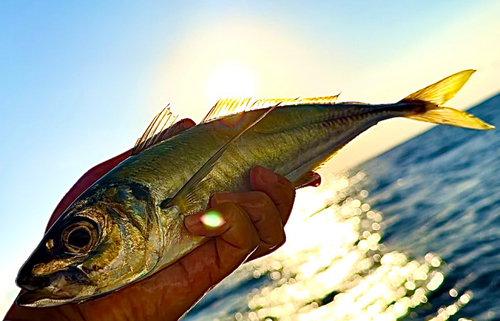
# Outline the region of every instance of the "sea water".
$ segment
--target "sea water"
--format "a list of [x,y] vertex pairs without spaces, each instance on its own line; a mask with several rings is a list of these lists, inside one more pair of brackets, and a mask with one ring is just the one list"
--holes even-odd
[[[287,230],[287,243],[271,255],[244,265],[211,292],[186,316],[185,320],[453,320],[500,320],[500,136],[497,130],[483,132],[438,125],[431,130],[345,173],[325,178],[321,188],[305,190],[298,195]],[[500,94],[469,110],[491,124],[500,126]]]

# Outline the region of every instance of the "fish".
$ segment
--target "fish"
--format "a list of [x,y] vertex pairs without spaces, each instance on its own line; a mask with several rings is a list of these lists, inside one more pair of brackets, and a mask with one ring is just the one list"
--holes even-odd
[[220,192],[240,192],[250,190],[248,173],[251,168],[258,165],[282,175],[298,186],[345,145],[361,133],[384,120],[396,117],[405,117],[415,120],[481,130],[491,130],[493,126],[464,111],[442,106],[464,86],[475,70],[464,70],[413,93],[395,103],[387,104],[371,104],[356,102],[337,103],[338,95],[313,98],[269,99],[224,99],[219,101],[198,125],[173,135],[169,132],[176,120],[168,108],[159,113],[136,143],[132,155],[114,168],[80,195],[50,228],[20,270],[16,279],[17,285],[25,290],[16,300],[19,306],[44,307],[83,302],[108,294],[147,277],[168,266],[206,241],[207,237],[195,236],[188,232],[183,223],[186,216],[206,209],[211,195]]

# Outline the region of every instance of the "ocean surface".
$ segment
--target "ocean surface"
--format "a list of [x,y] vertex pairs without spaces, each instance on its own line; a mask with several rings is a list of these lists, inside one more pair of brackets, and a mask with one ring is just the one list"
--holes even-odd
[[[271,255],[243,266],[213,290],[186,316],[185,320],[436,320],[500,320],[500,136],[497,129],[485,132],[442,126],[437,127],[345,173],[323,178],[323,187],[303,190],[299,194],[287,230],[287,244]],[[500,126],[500,94],[468,110],[489,123]]]

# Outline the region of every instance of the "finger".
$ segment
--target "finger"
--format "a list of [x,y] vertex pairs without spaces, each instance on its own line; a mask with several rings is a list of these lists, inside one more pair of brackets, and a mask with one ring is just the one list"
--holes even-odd
[[179,133],[196,125],[194,121],[190,119],[183,119],[181,120],[162,132],[160,137],[159,140],[164,140],[178,134]]
[[[282,245],[285,241],[285,235],[280,213],[271,199],[265,193],[257,191],[242,193],[223,193],[215,194],[211,200],[211,206],[216,206],[223,203],[232,202],[243,208],[251,220],[256,230],[260,240],[259,246],[256,252],[260,256],[268,254]],[[255,253],[251,255],[255,259]]]
[[46,228],[47,231],[57,219],[77,197],[104,175],[123,161],[131,155],[132,150],[131,149],[106,161],[95,166],[86,172],[73,186],[66,194],[61,200],[54,210]]
[[311,171],[307,173],[297,182],[295,182],[295,188],[298,189],[306,187],[316,187],[320,186],[321,182],[321,177],[318,173]]
[[292,183],[284,177],[257,165],[256,167],[252,168],[250,172],[250,180],[252,188],[255,190],[263,192],[268,195],[276,206],[282,219],[283,225],[285,225],[289,217],[295,197],[295,190]]
[[186,129],[188,129],[195,126],[196,124],[193,120],[186,118],[185,118],[176,123],[174,126],[175,127],[176,125],[180,127],[176,133],[177,133]]
[[[191,233],[201,236],[216,236],[216,245],[219,258],[219,263],[224,266],[228,262],[232,267],[234,262],[241,261],[238,265],[245,260],[247,256],[253,252],[259,244],[260,240],[256,230],[250,218],[244,209],[233,203],[223,203],[215,206],[207,211],[190,215],[184,221],[186,227]],[[216,216],[216,219],[212,218],[208,218],[208,216]]]
[[[211,288],[231,273],[240,265],[259,243],[257,234],[250,219],[243,209],[233,203],[219,204],[211,210],[220,213],[223,223],[215,226],[204,224],[202,217],[206,212],[193,214],[187,217],[184,222],[187,229],[193,234],[203,236],[216,236],[207,238],[204,243],[169,266],[149,277],[102,298],[78,305],[65,305],[80,307],[89,320],[103,320],[105,316],[110,315],[116,319],[150,320],[154,316],[159,320],[177,320]],[[114,315],[118,310],[120,318]],[[115,309],[108,309],[111,304]]]

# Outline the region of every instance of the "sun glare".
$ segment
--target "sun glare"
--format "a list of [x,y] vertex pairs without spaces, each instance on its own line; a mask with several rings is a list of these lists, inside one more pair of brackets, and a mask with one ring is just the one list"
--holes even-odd
[[230,65],[225,65],[214,71],[208,79],[207,92],[210,103],[216,103],[219,99],[231,97],[237,98],[239,97],[246,98],[254,96],[255,92],[255,80],[253,75],[246,69],[236,64],[228,64]]

